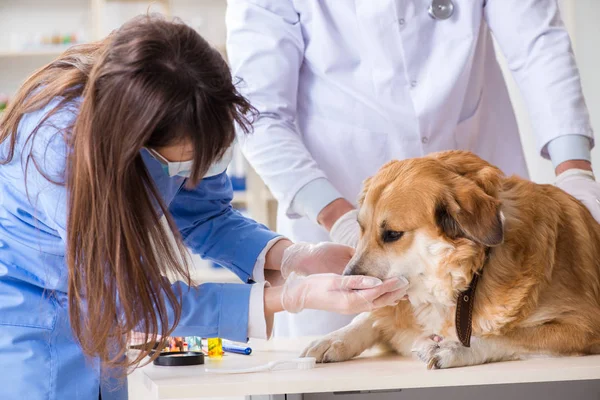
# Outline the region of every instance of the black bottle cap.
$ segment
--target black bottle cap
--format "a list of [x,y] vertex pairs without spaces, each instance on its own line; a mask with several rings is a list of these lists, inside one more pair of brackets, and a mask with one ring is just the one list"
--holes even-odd
[[161,355],[154,360],[154,365],[165,366],[184,366],[197,365],[204,364],[204,355],[202,352],[190,351],[185,352],[162,352]]

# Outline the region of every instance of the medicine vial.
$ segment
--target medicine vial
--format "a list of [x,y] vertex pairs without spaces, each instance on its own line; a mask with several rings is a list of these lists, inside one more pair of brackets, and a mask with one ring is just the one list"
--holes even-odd
[[218,338],[209,338],[208,341],[208,354],[209,358],[220,358],[223,356],[222,339]]

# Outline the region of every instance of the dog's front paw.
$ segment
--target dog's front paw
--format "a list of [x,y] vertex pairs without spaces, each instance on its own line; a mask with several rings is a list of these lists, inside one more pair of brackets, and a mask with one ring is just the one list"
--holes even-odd
[[413,345],[412,352],[416,354],[419,359],[427,364],[429,370],[433,367],[430,364],[434,358],[435,354],[439,350],[439,345],[442,340],[439,336],[431,335],[417,339]]
[[302,352],[302,357],[315,357],[317,362],[322,363],[339,362],[348,360],[358,355],[357,352],[352,344],[352,340],[339,335],[331,334],[313,342]]
[[438,341],[429,337],[418,340],[415,344],[414,350],[419,358],[426,363],[428,369],[441,369],[459,367],[469,365],[469,352],[471,349],[463,346],[458,342],[449,340],[449,341],[444,340]]

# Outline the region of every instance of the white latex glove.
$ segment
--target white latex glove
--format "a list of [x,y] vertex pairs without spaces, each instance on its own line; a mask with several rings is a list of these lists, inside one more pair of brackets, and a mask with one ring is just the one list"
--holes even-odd
[[292,313],[297,313],[305,309],[311,309],[327,311],[345,314],[355,314],[373,310],[378,308],[397,304],[406,294],[408,283],[404,278],[392,278],[383,282],[377,278],[365,276],[344,276],[333,274],[322,274],[303,276],[292,274],[286,281],[283,288],[281,299],[283,309]]
[[288,247],[283,254],[281,268],[281,274],[285,279],[293,272],[299,275],[306,275],[322,273],[328,273],[341,274],[354,254],[354,248],[338,244],[325,242],[317,244],[303,243],[296,243]]
[[600,222],[600,184],[596,182],[593,173],[589,171],[578,169],[570,169],[557,176],[555,185],[580,201],[587,207],[596,221]]
[[330,233],[331,240],[337,243],[342,244],[356,248],[360,237],[360,228],[357,220],[358,216],[358,210],[355,209],[348,212],[340,217],[331,228]]

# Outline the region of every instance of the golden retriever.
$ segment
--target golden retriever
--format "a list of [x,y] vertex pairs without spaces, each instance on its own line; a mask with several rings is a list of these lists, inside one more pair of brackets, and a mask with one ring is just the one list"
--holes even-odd
[[451,368],[498,361],[522,359],[534,355],[579,355],[600,353],[600,227],[582,203],[554,186],[537,184],[515,177],[505,177],[501,171],[469,152],[447,151],[425,157],[387,163],[373,178],[366,179],[360,200],[359,219],[361,238],[355,254],[344,274],[365,274],[383,279],[401,275],[409,280],[408,299],[394,306],[359,315],[351,324],[313,343],[304,351],[304,355],[316,357],[319,362],[336,362],[351,359],[374,345],[382,345],[406,356],[414,352],[429,368]]

